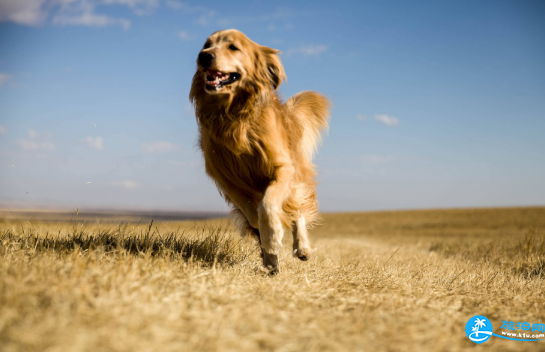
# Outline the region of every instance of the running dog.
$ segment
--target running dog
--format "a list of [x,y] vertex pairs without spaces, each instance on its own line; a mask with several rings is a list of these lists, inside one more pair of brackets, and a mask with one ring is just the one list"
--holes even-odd
[[316,172],[312,159],[323,134],[328,128],[330,101],[316,92],[307,91],[296,94],[283,103],[276,89],[286,78],[285,71],[278,55],[280,51],[257,44],[237,30],[224,30],[213,33],[206,41],[197,58],[197,70],[193,78],[189,98],[194,106],[200,134],[199,144],[204,156],[206,173],[214,180],[220,193],[233,208],[232,214],[243,235],[255,235],[261,244],[263,265],[271,275],[278,272],[278,254],[281,249],[284,228],[291,229],[293,234],[293,255],[302,260],[308,260],[313,250],[307,231],[318,219],[318,204],[316,198]]

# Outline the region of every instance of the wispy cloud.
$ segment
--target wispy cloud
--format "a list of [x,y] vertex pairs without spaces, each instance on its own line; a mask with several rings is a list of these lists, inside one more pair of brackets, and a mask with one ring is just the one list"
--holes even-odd
[[28,130],[28,139],[22,139],[17,142],[23,150],[54,150],[55,146],[53,142],[50,141],[51,135],[47,132],[43,132],[39,133],[33,130]]
[[391,155],[363,155],[365,156],[361,156],[361,160],[366,163],[375,164],[382,164],[391,162],[395,160],[395,157]]
[[105,6],[110,5],[120,5],[129,7],[136,15],[143,15],[151,13],[155,7],[159,4],[158,0],[103,0],[99,1],[81,0],[2,0],[0,3],[0,21],[8,21],[23,25],[34,26],[39,26],[44,24],[51,17],[52,24],[61,25],[72,25],[98,27],[113,26],[117,25],[126,30],[130,27],[131,21],[125,18],[118,18],[102,14],[96,13],[95,9],[99,5]]
[[175,10],[180,10],[186,7],[187,5],[179,1],[173,0],[166,0],[165,2],[165,6],[168,8]]
[[0,89],[3,88],[4,84],[11,80],[13,76],[9,74],[0,72]]
[[296,12],[290,9],[286,8],[278,8],[273,12],[272,12],[255,16],[235,15],[229,16],[229,18],[219,18],[216,20],[216,24],[221,25],[225,25],[247,23],[260,23],[269,22],[268,30],[270,31],[283,28],[288,29],[292,29],[293,25],[289,23],[287,24],[277,23],[280,22],[284,22],[288,20],[293,19],[297,16]]
[[[161,6],[174,10],[192,14],[198,24],[203,26],[207,26],[214,23],[221,26],[229,26],[235,23],[262,22],[272,22],[283,21],[295,17],[296,13],[289,9],[279,8],[273,12],[257,16],[239,16],[219,17],[209,6],[193,5],[184,1],[172,0],[0,0],[0,21],[8,21],[17,23],[22,25],[35,26],[43,25],[49,21],[54,24],[64,26],[68,25],[96,27],[119,26],[127,31],[131,25],[131,20],[120,17],[113,17],[110,11],[99,12],[105,8],[112,6],[123,6],[129,9],[137,16],[151,15]],[[279,24],[270,23],[275,29],[284,28]]]
[[[215,21],[218,25],[227,25],[231,21],[226,19],[221,18],[217,18],[215,11],[211,11],[210,7],[189,5],[190,4],[176,0],[165,0],[165,6],[173,10],[180,11],[187,13],[191,13],[193,18],[197,18],[196,23],[202,26],[207,26]],[[187,39],[181,38],[185,41]]]
[[197,23],[202,26],[206,26],[211,23],[215,15],[215,11],[211,11],[207,13],[203,15],[202,15],[197,19]]
[[123,18],[117,18],[101,14],[95,13],[95,3],[81,0],[82,1],[70,1],[63,3],[58,13],[53,18],[53,23],[57,25],[73,25],[80,26],[101,27],[119,25],[125,30],[129,29],[131,24],[130,20]]
[[119,187],[127,189],[134,189],[140,186],[139,185],[137,182],[130,180],[124,180],[122,181],[114,182],[113,181],[112,186],[117,187]]
[[357,119],[361,121],[365,121],[369,119],[369,117],[364,115],[357,115]]
[[0,3],[0,21],[8,21],[23,25],[36,26],[43,24],[47,16],[47,10],[45,4],[47,0],[2,0]]
[[195,12],[208,12],[210,11],[206,7],[189,5],[188,3],[175,0],[166,0],[164,5],[168,8],[175,10],[181,10],[181,11],[190,13]]
[[2,135],[6,133],[7,132],[7,128],[1,125],[0,126],[0,135]]
[[396,117],[383,114],[378,114],[374,116],[374,118],[375,120],[384,124],[388,126],[390,126],[394,127],[400,124],[400,120],[397,118]]
[[165,141],[158,141],[156,142],[146,143],[142,143],[142,148],[145,153],[155,153],[168,152],[174,150],[175,146],[173,143]]
[[96,137],[94,138],[90,136],[88,136],[87,138],[86,136],[85,142],[88,147],[92,149],[98,150],[102,150],[104,149],[104,145],[103,138],[101,137]]
[[328,47],[324,45],[304,45],[302,46],[297,48],[293,48],[289,49],[286,53],[287,56],[291,56],[295,54],[300,54],[304,56],[316,56],[321,54],[326,51]]
[[189,41],[194,39],[197,37],[193,35],[190,35],[187,31],[183,30],[178,32],[178,36],[181,40],[185,41]]
[[152,14],[155,9],[159,6],[159,0],[103,0],[104,4],[115,5],[124,5],[130,8],[136,15],[141,16],[148,15]]
[[99,15],[91,13],[87,13],[77,16],[58,16],[53,19],[53,23],[60,25],[74,25],[78,26],[101,27],[116,25],[120,25],[124,30],[130,29],[131,21],[126,19],[120,18],[112,18],[105,15]]

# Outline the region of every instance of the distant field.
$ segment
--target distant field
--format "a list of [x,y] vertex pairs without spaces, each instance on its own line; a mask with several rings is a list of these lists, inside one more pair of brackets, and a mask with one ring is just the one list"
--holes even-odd
[[467,320],[476,314],[490,318],[497,333],[503,320],[545,324],[545,207],[526,208],[434,210],[324,214],[323,225],[311,230],[311,238],[318,249],[310,261],[302,262],[290,256],[291,235],[287,233],[279,276],[270,277],[259,271],[260,259],[255,243],[237,237],[225,219],[180,222],[108,223],[73,218],[71,222],[41,222],[4,215],[0,220],[0,351],[388,351],[545,351],[545,342],[516,342],[493,337],[482,345],[476,345],[467,339],[464,331]]
[[[150,221],[153,219],[156,221],[176,221],[217,218],[222,217],[227,215],[217,212],[211,212],[197,211],[193,212],[173,211],[152,211],[134,210],[130,211],[110,210],[91,210],[87,209],[79,213],[78,221],[82,222],[103,223],[134,223]],[[0,203],[0,219],[5,219],[23,221],[56,222],[68,222],[75,221],[76,215],[75,210],[50,209],[46,210],[42,209],[22,209],[3,207]]]

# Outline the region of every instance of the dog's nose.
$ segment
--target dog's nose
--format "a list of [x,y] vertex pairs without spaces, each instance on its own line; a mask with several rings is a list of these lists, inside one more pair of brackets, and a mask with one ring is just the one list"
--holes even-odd
[[215,56],[213,53],[207,52],[201,52],[198,57],[199,63],[204,67],[208,67],[215,58]]

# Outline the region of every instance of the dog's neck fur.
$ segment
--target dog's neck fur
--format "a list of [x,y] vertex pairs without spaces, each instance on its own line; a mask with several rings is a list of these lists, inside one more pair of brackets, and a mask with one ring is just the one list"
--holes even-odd
[[[191,95],[195,107],[195,111],[201,133],[205,133],[214,141],[219,141],[236,155],[244,153],[252,153],[254,141],[252,130],[260,124],[254,122],[255,116],[261,116],[262,109],[270,105],[271,100],[279,101],[276,92],[259,85],[250,84],[243,87],[237,87],[233,93],[227,94],[209,94],[204,91],[204,83],[195,77]],[[200,86],[200,92],[193,91],[196,86]]]

